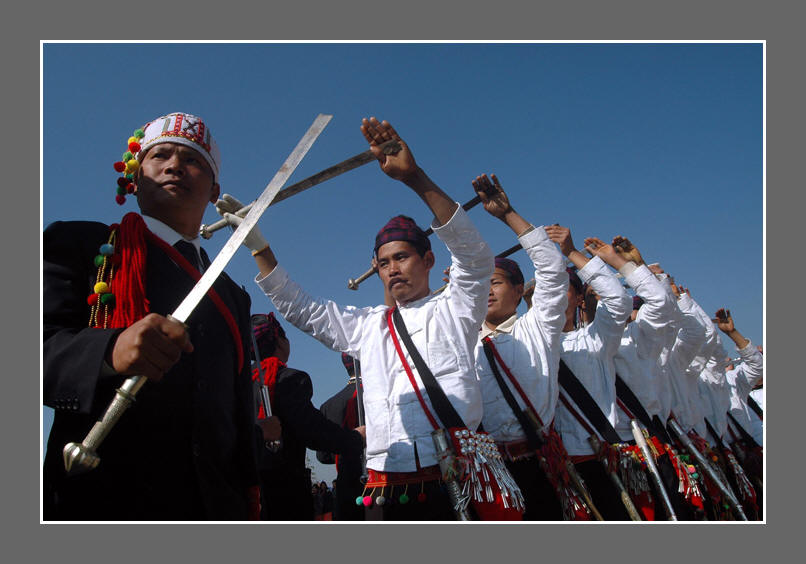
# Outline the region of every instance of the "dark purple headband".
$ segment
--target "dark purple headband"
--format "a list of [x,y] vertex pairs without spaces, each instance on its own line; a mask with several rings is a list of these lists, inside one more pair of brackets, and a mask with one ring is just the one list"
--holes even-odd
[[391,219],[378,233],[375,240],[374,253],[376,255],[379,248],[386,243],[396,241],[404,241],[409,242],[424,252],[431,249],[431,245],[429,239],[426,235],[423,230],[418,227],[412,218],[400,215]]
[[268,314],[256,314],[251,316],[252,327],[257,341],[260,348],[274,351],[280,338],[285,338],[285,333],[282,327],[275,317],[273,312]]

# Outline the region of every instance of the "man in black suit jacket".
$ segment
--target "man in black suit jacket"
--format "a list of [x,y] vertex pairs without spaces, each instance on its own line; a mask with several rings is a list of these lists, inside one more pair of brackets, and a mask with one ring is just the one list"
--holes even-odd
[[272,313],[268,315],[259,314],[252,316],[254,329],[262,361],[261,374],[269,388],[272,414],[280,419],[282,430],[282,448],[278,453],[263,449],[259,461],[261,482],[262,520],[312,520],[314,516],[311,479],[305,465],[306,449],[325,450],[354,458],[363,452],[364,442],[364,427],[346,429],[327,419],[311,402],[313,391],[311,379],[307,373],[286,366],[290,353],[290,344],[283,329]]
[[[127,162],[115,163],[120,173],[118,203],[125,201],[125,191],[135,194],[143,217],[128,213],[119,226],[88,222],[57,222],[46,228],[43,239],[43,403],[56,409],[44,466],[44,520],[244,520],[257,517],[257,476],[249,358],[249,295],[223,273],[187,320],[186,327],[168,317],[190,290],[210,258],[198,247],[198,232],[206,205],[217,200],[220,154],[202,119],[178,112],[153,120],[129,140]],[[97,469],[75,476],[66,474],[61,452],[66,442],[80,442],[109,404],[117,387],[129,376],[139,374],[150,379],[97,451],[101,461]]]
[[[334,520],[347,521],[364,521],[364,506],[355,504],[357,497],[362,495],[363,487],[361,476],[364,471],[362,461],[361,452],[350,455],[339,455],[325,451],[317,451],[316,456],[320,463],[327,464],[336,464],[337,478],[334,483]],[[320,410],[326,418],[340,425],[344,428],[352,428],[358,423],[358,401],[356,383],[355,367],[353,358],[342,352],[342,361],[349,376],[348,384],[320,406]]]

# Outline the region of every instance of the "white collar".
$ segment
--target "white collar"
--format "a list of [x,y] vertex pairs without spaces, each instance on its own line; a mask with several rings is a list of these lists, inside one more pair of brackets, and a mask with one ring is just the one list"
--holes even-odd
[[156,235],[172,246],[181,240],[191,243],[196,249],[197,253],[200,253],[200,239],[198,235],[193,239],[188,239],[163,222],[155,218],[143,214],[143,218],[149,230]]
[[495,333],[504,333],[511,334],[518,316],[516,311],[516,313],[499,325],[494,329],[490,329],[485,321],[482,325],[480,338],[484,338]]

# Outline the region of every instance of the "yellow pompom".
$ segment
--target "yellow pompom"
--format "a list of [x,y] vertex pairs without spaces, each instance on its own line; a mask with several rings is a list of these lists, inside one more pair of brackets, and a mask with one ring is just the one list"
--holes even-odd
[[109,292],[109,288],[107,283],[105,282],[99,282],[95,284],[94,288],[94,292],[98,294],[107,293]]
[[130,137],[129,137],[127,141],[127,145],[133,143],[133,142],[137,142],[138,140],[136,137],[132,136]]
[[130,159],[126,164],[126,171],[130,173],[136,172],[139,166],[139,162],[135,159]]

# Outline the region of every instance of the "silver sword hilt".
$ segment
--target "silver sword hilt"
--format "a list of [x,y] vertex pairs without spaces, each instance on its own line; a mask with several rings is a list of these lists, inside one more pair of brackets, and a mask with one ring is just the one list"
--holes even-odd
[[63,452],[65,468],[68,474],[75,475],[91,470],[97,467],[101,460],[96,451],[107,435],[123,414],[135,400],[135,395],[147,380],[145,376],[136,375],[128,378],[116,391],[115,397],[101,419],[96,422],[81,443],[71,442],[65,445]]
[[673,508],[672,504],[654,460],[654,458],[645,438],[642,430],[635,419],[631,419],[631,425],[632,433],[645,458],[650,474],[660,495],[669,520],[674,521],[678,520]]
[[442,477],[444,483],[454,512],[458,520],[463,521],[467,521],[474,520],[468,509],[469,499],[468,495],[463,495],[459,484],[453,476],[455,472],[454,467],[455,461],[454,456],[446,430],[442,428],[438,428],[431,433],[432,439],[434,443],[437,457]]
[[[65,469],[69,475],[81,474],[97,467],[100,461],[97,449],[123,414],[135,401],[137,393],[147,381],[147,377],[140,375],[128,377],[116,392],[115,396],[101,419],[95,422],[93,426],[81,443],[70,442],[66,444],[63,450]],[[187,331],[188,326],[169,314],[167,319],[181,323]]]

